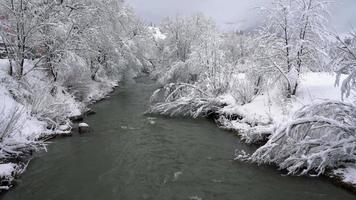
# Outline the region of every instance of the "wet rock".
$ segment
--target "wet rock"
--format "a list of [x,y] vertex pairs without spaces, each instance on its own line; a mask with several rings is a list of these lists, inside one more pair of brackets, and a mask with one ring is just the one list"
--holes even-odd
[[83,123],[79,123],[78,126],[78,130],[80,134],[84,133],[88,133],[90,131],[90,127],[87,123],[81,122]]

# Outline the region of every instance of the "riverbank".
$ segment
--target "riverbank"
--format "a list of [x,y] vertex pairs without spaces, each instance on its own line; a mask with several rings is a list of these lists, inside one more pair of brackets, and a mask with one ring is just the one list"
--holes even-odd
[[[46,151],[48,140],[57,136],[70,136],[74,127],[74,121],[81,121],[84,115],[90,114],[91,110],[87,106],[106,98],[118,85],[120,78],[97,81],[85,81],[86,87],[77,88],[74,93],[63,86],[63,83],[53,83],[44,71],[36,70],[19,81],[7,74],[9,63],[7,59],[0,60],[0,110],[1,114],[0,119],[1,146],[0,157],[0,191],[6,191],[12,187],[15,179],[19,177],[26,169],[32,157],[33,152],[42,150]],[[34,61],[26,60],[25,66],[25,70],[32,69]]]
[[[282,127],[289,123],[293,123],[296,112],[313,104],[322,104],[325,102],[344,102],[353,105],[354,94],[347,98],[342,98],[340,86],[335,85],[335,74],[331,73],[307,73],[302,75],[298,92],[292,99],[280,99],[279,88],[273,88],[265,94],[257,96],[252,102],[241,106],[234,101],[234,98],[228,95],[221,97],[222,104],[227,105],[216,112],[215,121],[219,127],[228,130],[235,132],[242,140],[249,144],[255,144],[263,147],[273,136]],[[356,194],[356,163],[351,163],[353,162],[325,171],[324,175],[330,178],[336,184]],[[251,155],[244,155],[244,152],[237,152],[236,157],[237,160],[242,160]],[[327,109],[327,103],[322,109]],[[341,80],[346,79],[342,75]],[[277,164],[275,163],[263,163],[266,164]],[[296,155],[291,154],[289,158]],[[312,112],[312,110],[306,112]]]
[[[245,162],[250,162],[260,165],[272,165],[286,171],[288,175],[301,176],[299,175],[317,176],[330,174],[329,170],[335,170],[332,176],[339,180],[339,183],[349,189],[355,187],[355,175],[354,154],[355,136],[352,128],[355,123],[353,99],[353,93],[347,98],[342,98],[341,86],[335,85],[336,73],[310,72],[301,75],[296,95],[290,98],[286,98],[279,84],[272,85],[260,94],[249,96],[255,90],[246,90],[250,87],[242,85],[237,96],[233,94],[235,88],[217,96],[211,95],[204,90],[205,85],[175,84],[168,84],[161,89],[156,91],[152,97],[151,113],[173,116],[180,115],[191,117],[213,117],[220,128],[233,131],[247,144],[254,144],[260,147],[254,152],[250,154],[243,151],[236,151],[235,159]],[[243,73],[235,77],[241,82],[249,82]],[[347,76],[340,76],[341,82]]]
[[235,200],[237,196],[242,200],[281,199],[287,198],[291,200],[305,199],[320,200],[330,200],[337,199],[350,200],[354,199],[354,195],[343,189],[332,184],[324,178],[296,177],[281,176],[281,173],[272,167],[255,165],[241,162],[233,161],[234,149],[244,150],[250,154],[257,148],[243,143],[234,135],[217,127],[212,121],[204,119],[173,118],[143,115],[149,105],[149,97],[158,86],[152,81],[145,77],[137,79],[131,83],[121,83],[119,88],[107,99],[90,106],[97,114],[85,117],[85,122],[91,125],[91,134],[75,134],[71,137],[58,138],[48,148],[48,152],[42,152],[36,153],[26,171],[21,177],[19,184],[10,191],[0,197],[4,200],[28,200],[49,199],[56,200],[69,199],[86,200],[109,199],[153,199],[157,200],[178,199],[189,199],[193,198]]

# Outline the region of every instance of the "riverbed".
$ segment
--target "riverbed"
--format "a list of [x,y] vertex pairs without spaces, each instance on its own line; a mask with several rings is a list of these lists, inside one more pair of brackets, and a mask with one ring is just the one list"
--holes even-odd
[[255,165],[233,160],[235,149],[251,152],[257,147],[242,144],[234,134],[220,129],[212,122],[204,119],[197,120],[178,118],[154,117],[143,114],[148,109],[150,96],[157,86],[154,82],[143,77],[123,84],[110,98],[94,105],[95,115],[88,116],[85,120],[91,127],[90,133],[80,135],[76,133],[71,137],[54,140],[48,147],[48,152],[41,152],[36,154],[28,167],[27,171],[20,177],[15,188],[0,198],[6,200],[131,200],[147,199],[158,200],[179,200],[184,199],[201,200],[286,200],[299,200],[303,199],[314,200],[355,200],[355,196],[347,191],[333,184],[326,178],[295,177],[285,176],[279,171],[272,167]]

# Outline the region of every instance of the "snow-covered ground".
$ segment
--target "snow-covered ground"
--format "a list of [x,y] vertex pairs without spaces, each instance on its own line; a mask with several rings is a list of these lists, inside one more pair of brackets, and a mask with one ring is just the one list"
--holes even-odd
[[148,27],[149,30],[152,34],[156,41],[157,40],[162,40],[166,39],[167,36],[161,32],[161,30],[157,27],[149,26],[151,27]]
[[[256,121],[263,122],[271,120],[275,123],[279,123],[289,119],[294,112],[304,106],[320,100],[336,100],[340,101],[342,100],[340,87],[335,85],[335,80],[336,74],[332,73],[320,72],[316,73],[311,72],[302,74],[296,95],[291,99],[283,99],[279,93],[280,90],[276,87],[271,89],[265,93],[256,97],[252,102],[241,106],[236,104],[232,96],[224,96],[223,99],[229,106],[225,107],[221,112],[231,112],[246,113]],[[344,99],[344,101],[353,103],[351,102],[353,96]]]
[[[21,130],[14,136],[23,137],[31,137],[38,138],[41,133],[45,131],[46,123],[40,121],[33,117],[32,117],[25,112],[24,111],[19,120],[20,122],[21,120]],[[5,119],[5,116],[10,117],[16,109],[21,110],[25,110],[24,106],[15,101],[11,96],[9,92],[5,87],[1,86],[0,87],[0,106],[1,114]]]
[[352,186],[356,188],[356,165],[350,165],[343,168],[337,169],[333,171],[333,174],[341,178],[343,182],[348,183],[346,184],[351,184]]
[[[16,170],[17,165],[13,163],[7,163],[5,164],[0,164],[0,176],[1,180],[10,180],[10,182],[13,178],[14,174]],[[0,189],[4,189],[6,190],[10,188],[7,186],[0,186]]]

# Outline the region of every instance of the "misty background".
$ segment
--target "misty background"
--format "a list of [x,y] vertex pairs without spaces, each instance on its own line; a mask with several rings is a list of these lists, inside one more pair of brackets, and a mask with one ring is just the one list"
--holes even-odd
[[[237,29],[244,30],[252,28],[256,26],[260,20],[262,16],[259,15],[258,7],[268,6],[271,0],[125,0],[145,22],[150,23],[159,24],[165,17],[174,17],[178,15],[190,15],[199,12],[204,14],[209,17],[213,18],[220,28],[227,29]],[[356,0],[336,0],[331,9],[331,29],[341,33],[350,31],[352,29],[356,29]]]

